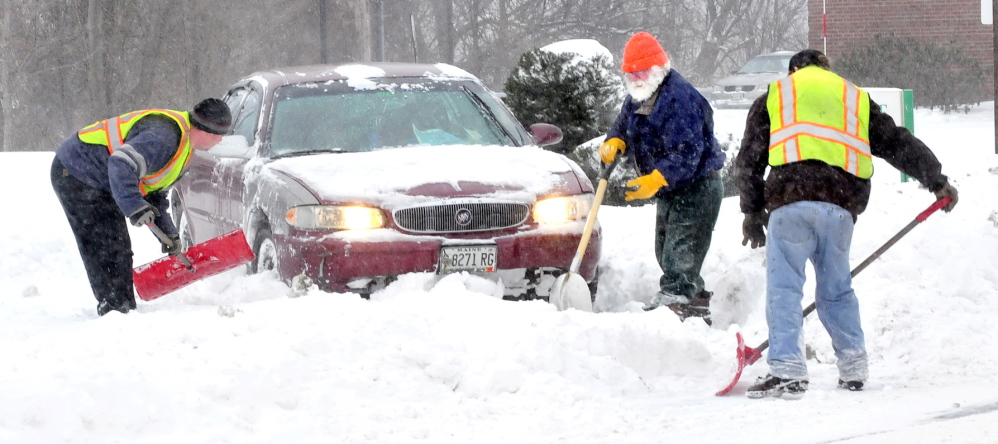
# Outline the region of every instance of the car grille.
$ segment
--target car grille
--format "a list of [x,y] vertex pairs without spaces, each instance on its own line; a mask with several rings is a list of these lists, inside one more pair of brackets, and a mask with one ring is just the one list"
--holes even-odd
[[755,89],[755,85],[744,85],[740,86],[725,86],[724,89],[725,92],[732,92],[741,91],[746,92],[751,91]]
[[530,210],[529,206],[521,203],[496,202],[490,203],[476,202],[478,203],[466,203],[446,204],[405,208],[394,211],[393,214],[396,224],[404,230],[422,233],[447,233],[484,231],[508,228],[518,226],[526,220]]

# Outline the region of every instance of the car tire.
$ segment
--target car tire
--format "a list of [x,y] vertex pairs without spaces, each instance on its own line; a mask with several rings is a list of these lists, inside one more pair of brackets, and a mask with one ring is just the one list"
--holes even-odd
[[185,250],[189,248],[195,244],[194,240],[193,235],[190,228],[189,219],[185,213],[181,213],[180,219],[177,225],[178,232],[180,233],[181,242],[185,249]]
[[189,218],[186,213],[182,198],[175,190],[170,196],[170,210],[172,221],[180,234],[181,242],[185,249],[189,248],[194,245],[194,238],[190,227]]
[[253,250],[255,257],[250,264],[250,272],[254,274],[270,270],[276,270],[278,264],[276,244],[274,243],[272,233],[270,227],[262,227],[256,234],[253,245]]
[[594,304],[596,299],[599,284],[600,272],[599,268],[597,268],[594,278],[587,284],[591,295],[591,299]]

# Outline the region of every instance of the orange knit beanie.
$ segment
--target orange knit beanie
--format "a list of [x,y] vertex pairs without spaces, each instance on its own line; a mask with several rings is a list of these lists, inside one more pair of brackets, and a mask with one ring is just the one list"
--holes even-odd
[[626,73],[645,70],[655,66],[665,65],[668,61],[668,56],[658,41],[651,34],[642,31],[634,34],[626,44],[624,48],[622,71]]

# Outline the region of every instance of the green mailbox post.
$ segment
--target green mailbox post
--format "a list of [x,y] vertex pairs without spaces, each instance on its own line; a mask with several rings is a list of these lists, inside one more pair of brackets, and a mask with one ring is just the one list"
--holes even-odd
[[[888,88],[865,88],[864,86],[863,90],[869,93],[871,98],[880,106],[881,111],[889,115],[901,126],[903,126],[914,134],[914,114],[913,93],[911,89]],[[907,175],[901,172],[901,181],[906,182],[914,179]]]

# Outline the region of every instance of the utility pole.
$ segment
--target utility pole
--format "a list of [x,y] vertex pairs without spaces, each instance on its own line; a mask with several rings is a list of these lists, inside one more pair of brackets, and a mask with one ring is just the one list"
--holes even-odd
[[[987,17],[991,20],[986,20],[992,24],[993,38],[993,52],[998,53],[998,30],[996,30],[993,24],[993,14],[995,10],[998,10],[998,0],[992,0],[992,13]],[[993,57],[993,61],[995,69],[993,72],[993,100],[998,103],[998,57]],[[998,112],[996,112],[994,117],[995,135],[995,153],[998,154]],[[982,9],[984,6],[983,2],[987,0],[982,0]],[[984,17],[983,10],[982,12],[982,20]]]
[[414,20],[414,14],[410,14],[410,24],[412,37],[413,59],[413,63],[418,63],[417,41],[416,36],[416,30]]
[[[822,5],[822,35],[823,47],[822,52],[827,56],[828,55],[827,50],[827,21],[826,2],[827,1],[823,0]],[[998,0],[994,0],[994,1],[998,1]]]
[[323,65],[329,63],[328,50],[329,43],[328,34],[328,6],[327,4],[328,0],[318,0],[319,4],[318,6],[319,12],[319,28],[320,50],[320,61]]
[[378,0],[378,38],[377,61],[381,62],[385,62],[385,46],[384,13],[384,0]]

